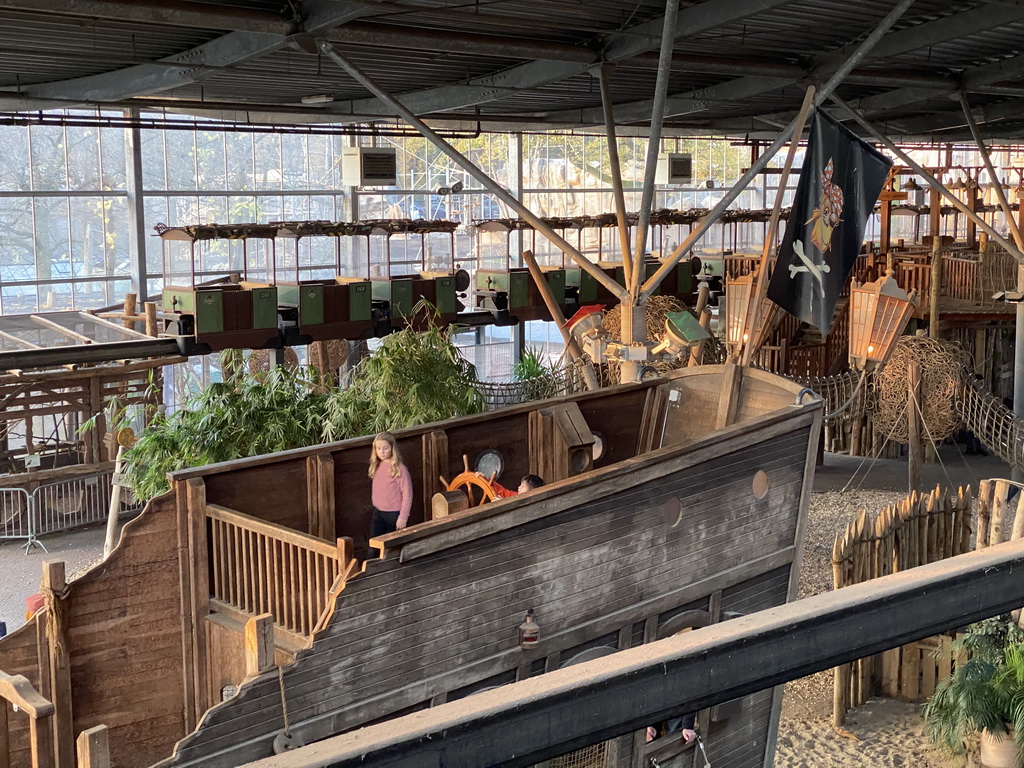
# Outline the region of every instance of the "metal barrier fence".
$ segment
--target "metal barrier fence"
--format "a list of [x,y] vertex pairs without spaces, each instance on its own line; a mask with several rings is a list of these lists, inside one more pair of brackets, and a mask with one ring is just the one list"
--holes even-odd
[[[24,538],[26,553],[34,544],[46,549],[38,539],[40,535],[62,531],[86,525],[105,521],[108,515],[112,489],[113,471],[108,471],[87,475],[80,475],[40,486],[30,492],[23,488],[0,488],[0,540]],[[123,492],[120,514],[137,511],[139,506],[132,494]]]

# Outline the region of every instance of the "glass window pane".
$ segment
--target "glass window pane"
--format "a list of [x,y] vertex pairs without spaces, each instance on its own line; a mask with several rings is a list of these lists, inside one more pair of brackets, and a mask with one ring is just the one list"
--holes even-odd
[[32,146],[31,157],[31,166],[33,189],[41,191],[67,190],[67,181],[65,156],[64,131],[60,126],[32,126],[30,129]]
[[73,198],[69,199],[71,244],[70,259],[70,276],[77,277],[103,275],[107,273],[107,266],[105,262],[104,232],[105,202],[103,198]]
[[165,132],[165,142],[167,157],[167,182],[170,189],[175,190],[196,190],[196,177],[195,134],[191,131],[173,130]]
[[307,137],[293,134],[289,134],[280,136],[281,144],[281,158],[283,173],[283,188],[287,190],[306,190],[311,188],[309,180],[306,144]]
[[99,167],[99,128],[89,127],[68,126],[66,130],[68,163],[68,183],[69,189],[80,190],[98,190],[102,188]]
[[227,186],[229,190],[252,190],[254,186],[253,149],[252,134],[225,134],[225,141],[228,179]]
[[47,280],[57,276],[70,276],[69,207],[67,198],[38,198],[35,202],[36,272],[36,279]]
[[255,134],[254,139],[255,163],[255,185],[257,189],[278,190],[282,189],[282,173],[281,156],[279,136],[272,134]]
[[127,179],[126,130],[118,128],[100,128],[100,137],[102,176],[101,184],[103,189],[114,190],[125,190],[127,185]]
[[0,189],[7,191],[21,191],[30,189],[30,155],[28,145],[28,128],[21,126],[0,126],[0,145],[5,148],[4,162],[0,164]]
[[165,171],[163,133],[157,130],[141,130],[141,151],[144,188],[148,190],[167,190],[167,183]]
[[198,189],[203,190],[225,190],[225,161],[224,134],[219,132],[201,131],[196,134],[196,146],[198,170]]

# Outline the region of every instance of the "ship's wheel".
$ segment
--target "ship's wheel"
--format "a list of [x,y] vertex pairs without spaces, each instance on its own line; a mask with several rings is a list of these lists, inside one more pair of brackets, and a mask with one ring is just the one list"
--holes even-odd
[[494,478],[493,474],[489,479],[470,469],[467,455],[463,455],[464,471],[455,477],[449,482],[443,476],[439,478],[447,491],[461,491],[467,496],[470,508],[498,499],[498,495],[492,485]]
[[448,483],[446,490],[451,491],[459,490],[467,495],[470,507],[481,505],[488,502],[496,500],[498,496],[491,484],[487,479],[480,476],[474,471],[460,473]]

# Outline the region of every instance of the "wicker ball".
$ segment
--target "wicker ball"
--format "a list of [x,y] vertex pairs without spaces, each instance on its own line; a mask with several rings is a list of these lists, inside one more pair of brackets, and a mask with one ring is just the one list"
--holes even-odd
[[908,443],[907,411],[909,402],[908,383],[908,364],[916,362],[921,366],[922,392],[920,407],[923,420],[921,430],[923,439],[940,440],[948,436],[958,427],[960,420],[955,408],[955,396],[968,356],[960,345],[921,336],[905,336],[900,338],[887,364],[875,377],[874,388],[877,400],[874,418],[875,427],[895,442]]

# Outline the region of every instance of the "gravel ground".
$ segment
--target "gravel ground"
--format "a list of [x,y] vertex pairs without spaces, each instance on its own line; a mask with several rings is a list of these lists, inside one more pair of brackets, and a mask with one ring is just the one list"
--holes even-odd
[[103,523],[67,532],[47,535],[40,540],[48,552],[35,545],[26,553],[23,541],[9,541],[0,543],[0,571],[4,574],[3,581],[4,587],[0,592],[0,622],[6,623],[7,633],[12,632],[24,623],[25,604],[24,599],[38,590],[41,576],[42,564],[45,559],[59,559],[66,563],[66,575],[69,580],[101,560],[105,530]]

